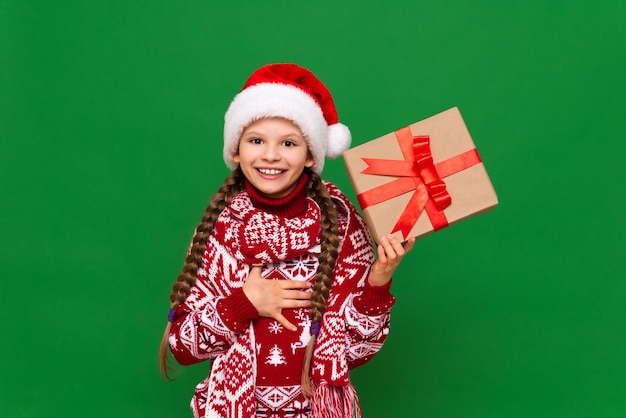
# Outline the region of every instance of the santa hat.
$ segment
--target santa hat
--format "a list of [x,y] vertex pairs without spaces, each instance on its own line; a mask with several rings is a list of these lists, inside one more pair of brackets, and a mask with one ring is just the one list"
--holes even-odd
[[313,171],[320,173],[323,169],[325,157],[336,158],[350,146],[351,136],[349,129],[339,122],[335,106],[331,94],[324,84],[310,71],[295,64],[270,64],[257,69],[249,78],[240,92],[236,95],[225,114],[224,143],[223,155],[227,166],[232,170],[238,166],[232,159],[238,150],[239,141],[244,129],[254,121],[269,117],[280,117],[290,120],[298,126],[304,135],[314,160]]

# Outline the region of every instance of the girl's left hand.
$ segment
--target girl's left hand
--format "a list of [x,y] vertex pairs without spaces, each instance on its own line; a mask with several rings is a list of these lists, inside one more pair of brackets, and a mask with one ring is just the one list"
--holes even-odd
[[415,237],[411,238],[403,243],[393,236],[389,235],[380,238],[380,242],[378,246],[378,258],[372,267],[368,280],[371,285],[376,286],[381,286],[387,284],[391,279],[393,274],[405,255],[410,252],[413,247],[415,242]]

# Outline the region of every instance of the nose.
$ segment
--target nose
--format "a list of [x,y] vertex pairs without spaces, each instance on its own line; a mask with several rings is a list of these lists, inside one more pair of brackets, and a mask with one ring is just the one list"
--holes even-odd
[[264,149],[263,153],[262,158],[267,161],[276,161],[280,159],[280,153],[278,147],[274,145],[268,144]]

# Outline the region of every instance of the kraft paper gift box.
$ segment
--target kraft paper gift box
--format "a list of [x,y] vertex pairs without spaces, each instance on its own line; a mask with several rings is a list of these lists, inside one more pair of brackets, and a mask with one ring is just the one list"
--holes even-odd
[[382,235],[392,234],[402,241],[412,237],[420,237],[472,216],[488,211],[498,204],[497,196],[473,141],[458,109],[455,107],[343,152],[344,161],[360,206],[373,238],[377,241]]

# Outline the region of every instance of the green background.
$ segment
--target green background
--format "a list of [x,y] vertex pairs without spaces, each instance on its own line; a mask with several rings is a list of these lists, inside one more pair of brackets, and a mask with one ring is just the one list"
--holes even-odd
[[[188,405],[195,384],[206,375],[206,363],[183,369],[177,382],[166,384],[159,379],[156,356],[167,313],[169,290],[181,266],[189,238],[210,197],[228,174],[221,157],[223,113],[249,73],[267,62],[297,62],[313,70],[333,91],[341,120],[352,129],[354,145],[458,105],[480,151],[501,201],[494,210],[421,239],[394,278],[393,290],[398,299],[387,344],[372,362],[352,373],[366,417],[529,417],[626,417],[626,224],[625,209],[626,105],[626,3],[622,1],[329,1],[69,1],[0,0],[0,295],[1,301],[0,417],[191,417]],[[341,159],[328,162],[323,174],[354,198]]]

